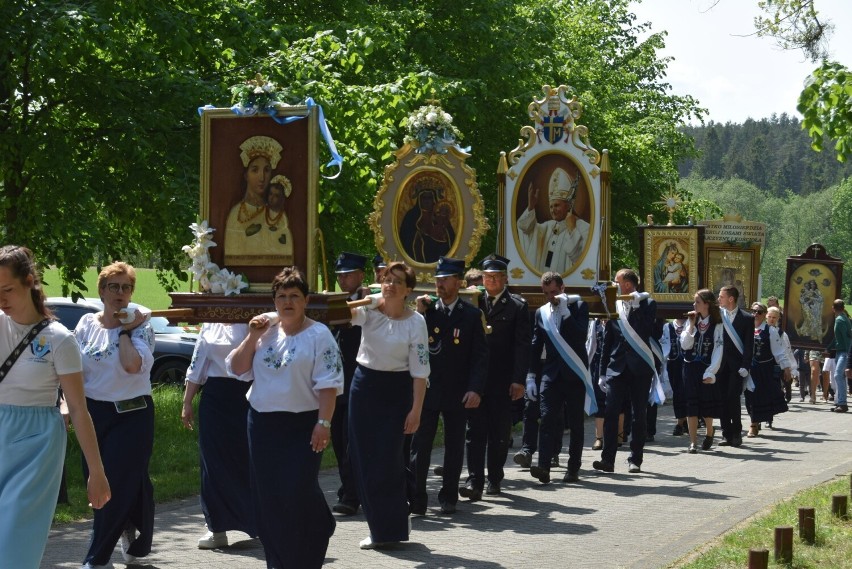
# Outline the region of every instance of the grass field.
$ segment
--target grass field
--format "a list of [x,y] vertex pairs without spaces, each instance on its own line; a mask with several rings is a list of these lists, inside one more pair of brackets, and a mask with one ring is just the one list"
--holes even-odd
[[[136,269],[137,276],[136,287],[132,299],[135,302],[154,310],[166,309],[170,307],[171,301],[167,292],[157,280],[156,271],[152,269]],[[58,270],[54,268],[46,270],[43,275],[45,294],[49,296],[63,296],[62,292],[61,281]],[[91,267],[84,275],[84,282],[89,290],[83,291],[85,297],[98,297],[97,288],[97,271]],[[176,292],[189,292],[189,282],[182,282],[180,289]]]
[[[672,566],[684,569],[715,569],[740,568],[748,566],[748,554],[750,549],[765,549],[769,551],[771,567],[785,567],[798,569],[837,568],[852,568],[852,520],[833,517],[831,509],[832,494],[850,494],[850,478],[848,474],[840,478],[800,492],[791,498],[754,517],[720,537],[716,542]],[[792,526],[794,530],[792,564],[777,564],[773,562],[774,546],[774,527]],[[809,545],[799,540],[798,527],[798,511],[800,507],[815,508],[816,540],[814,545]]]

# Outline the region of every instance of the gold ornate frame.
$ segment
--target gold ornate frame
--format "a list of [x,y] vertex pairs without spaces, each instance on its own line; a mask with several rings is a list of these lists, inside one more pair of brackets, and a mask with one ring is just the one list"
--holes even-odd
[[[641,287],[652,295],[659,307],[671,304],[686,308],[693,302],[694,295],[701,287],[701,276],[704,263],[702,254],[703,236],[703,226],[641,226],[640,231],[641,244],[640,261],[642,282]],[[674,255],[679,254],[683,256],[680,269],[669,271],[676,259],[668,259],[669,254]]]
[[374,210],[369,217],[369,224],[375,235],[376,248],[386,261],[401,260],[413,267],[420,283],[432,282],[437,258],[421,257],[411,243],[403,243],[404,238],[410,232],[412,220],[420,208],[416,201],[416,188],[418,181],[429,178],[441,187],[442,199],[438,200],[451,210],[450,223],[454,237],[443,254],[455,258],[464,259],[467,265],[471,265],[481,246],[481,241],[489,226],[484,213],[484,205],[476,180],[476,171],[464,162],[471,156],[455,146],[449,147],[447,153],[417,153],[412,145],[407,143],[395,153],[395,162],[386,166],[382,184],[374,199]]
[[721,287],[727,285],[733,285],[737,287],[740,293],[738,303],[739,307],[748,310],[752,303],[758,300],[758,280],[760,264],[760,247],[725,246],[717,243],[705,245],[705,275],[704,279],[705,287],[717,295]]
[[[315,240],[317,228],[318,148],[318,124],[316,107],[294,106],[278,108],[278,117],[304,117],[281,125],[268,115],[239,116],[226,108],[205,109],[201,117],[200,218],[208,220],[210,227],[217,229],[212,238],[218,245],[210,250],[211,261],[236,273],[244,273],[251,285],[250,291],[268,291],[272,278],[287,264],[294,264],[306,273],[311,290],[316,290],[318,273]],[[265,136],[273,139],[281,145],[281,157],[269,178],[279,174],[286,176],[292,184],[292,191],[284,207],[292,238],[293,256],[279,254],[266,249],[225,260],[226,223],[230,211],[244,198],[241,183],[244,170],[240,157],[240,143],[254,136]],[[268,223],[269,229],[277,227]]]

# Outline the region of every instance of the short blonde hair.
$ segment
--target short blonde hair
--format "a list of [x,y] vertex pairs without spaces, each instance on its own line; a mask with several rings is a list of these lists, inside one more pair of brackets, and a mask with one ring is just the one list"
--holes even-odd
[[778,307],[774,306],[767,308],[767,315],[770,314],[777,314],[780,319],[781,315],[781,311]]
[[136,273],[134,267],[127,263],[120,261],[116,261],[106,266],[100,271],[98,278],[98,291],[103,290],[106,286],[108,279],[115,276],[125,274],[129,276],[132,285],[135,287],[136,279]]

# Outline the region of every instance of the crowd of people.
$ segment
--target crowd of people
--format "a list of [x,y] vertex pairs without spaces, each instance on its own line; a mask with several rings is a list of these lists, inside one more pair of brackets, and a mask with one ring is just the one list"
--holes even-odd
[[[580,482],[587,415],[595,418],[593,470],[614,473],[619,447],[627,444],[626,471],[642,472],[645,445],[655,438],[657,407],[670,395],[675,416],[674,436],[688,435],[687,454],[710,450],[720,428],[719,446],[743,445],[742,399],[750,420],[746,437],[757,437],[790,402],[793,384],[814,404],[825,364],[833,390],[822,382],[823,398],[835,397],[834,411],[845,413],[852,326],[842,300],[834,301],[834,341],[823,351],[792,350],[787,335],[779,329],[780,309],[774,297],[743,310],[736,287],[697,291],[692,312],[670,323],[657,317],[655,300],[641,289],[638,273],[627,267],[616,272],[616,313],[608,319],[591,317],[587,302],[567,293],[560,273],[546,272],[540,277],[544,304],[531,313],[524,297],[509,290],[508,259],[494,253],[465,274],[464,261],[441,256],[434,270],[435,291],[408,303],[417,281],[411,266],[374,259],[375,284],[365,287],[367,256],[343,252],[336,261],[337,282],[350,301],[351,323],[329,327],[306,316],[308,281],[299,268],[285,267],[270,283],[274,309],[244,324],[204,323],[187,376],[181,419],[186,429],[198,428],[201,471],[201,505],[207,529],[197,542],[200,550],[228,547],[228,530],[259,538],[269,567],[322,567],[338,516],[352,516],[363,510],[370,530],[359,547],[376,550],[411,538],[411,517],[427,515],[431,451],[442,421],[445,450],[437,502],[439,515],[454,515],[461,497],[471,502],[501,493],[514,422],[524,420],[523,444],[512,460],[540,484],[548,484],[562,450],[564,429],[570,430],[564,483]],[[20,568],[39,566],[58,494],[65,448],[62,407],[73,422],[83,455],[82,467],[94,513],[91,540],[81,569],[107,568],[117,544],[126,563],[134,564],[151,552],[154,528],[153,488],[148,472],[154,437],[154,407],[149,376],[154,340],[147,314],[128,308],[136,282],[133,266],[115,261],[100,272],[97,286],[104,310],[83,317],[72,333],[50,317],[31,252],[23,247],[0,247],[0,356],[8,356],[0,368],[0,451],[0,526],[0,546]],[[333,446],[340,478],[338,501],[329,508],[318,481],[322,453]],[[192,401],[200,393],[197,418]]]

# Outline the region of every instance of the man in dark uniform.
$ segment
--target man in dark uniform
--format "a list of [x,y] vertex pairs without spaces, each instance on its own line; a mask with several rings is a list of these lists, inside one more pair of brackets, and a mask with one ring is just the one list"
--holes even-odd
[[650,340],[655,330],[656,312],[656,303],[648,294],[638,292],[639,275],[631,269],[621,269],[616,273],[615,281],[622,295],[630,295],[632,300],[616,300],[617,317],[606,321],[600,367],[600,386],[606,393],[606,405],[603,448],[600,460],[592,462],[595,469],[606,472],[613,472],[618,443],[618,417],[625,399],[629,401],[632,411],[630,453],[628,460],[628,471],[635,474],[641,471],[646,434],[648,398],[655,371],[656,362],[650,347]]
[[492,331],[487,336],[489,351],[485,391],[480,406],[469,412],[467,438],[467,463],[469,476],[466,485],[460,489],[460,494],[472,501],[481,499],[485,481],[486,454],[487,450],[488,486],[485,493],[492,495],[500,494],[511,431],[511,407],[512,401],[522,398],[529,359],[531,326],[527,303],[521,296],[511,293],[507,288],[508,277],[507,273],[508,259],[499,255],[491,255],[482,261],[483,281],[486,292],[480,299],[479,307],[486,314],[486,320]]
[[[337,399],[331,425],[331,435],[332,445],[337,459],[341,485],[338,491],[338,501],[332,508],[334,512],[346,515],[353,515],[357,513],[360,504],[348,454],[348,404],[349,390],[356,367],[356,358],[361,339],[361,327],[346,324],[332,327],[332,331],[338,343],[342,356],[344,372],[344,391]],[[342,291],[349,295],[348,300],[358,300],[370,294],[370,290],[362,286],[365,274],[364,269],[367,261],[366,257],[358,254],[343,252],[337,259],[335,269],[337,281]]]
[[[588,305],[577,297],[569,297],[564,294],[564,287],[561,275],[555,272],[545,272],[541,278],[541,286],[547,303],[536,311],[526,388],[527,398],[535,401],[540,396],[541,423],[538,465],[530,467],[530,474],[544,484],[549,483],[551,462],[556,444],[561,444],[563,428],[563,409],[567,408],[567,424],[570,430],[569,457],[564,482],[578,482],[584,441],[584,404],[587,392],[587,385],[593,401],[594,395],[588,370],[588,357],[586,349],[586,342],[589,325]],[[546,346],[546,357],[542,366],[541,357],[542,351]],[[540,394],[535,380],[541,374]]]
[[748,376],[752,360],[754,341],[754,316],[739,308],[739,290],[734,286],[730,285],[721,287],[718,298],[724,331],[724,340],[722,362],[716,377],[724,400],[720,420],[724,440],[720,442],[720,446],[742,446],[741,397],[744,379]]
[[373,283],[377,285],[375,290],[371,292],[380,292],[381,288],[379,283],[381,283],[384,277],[385,272],[387,267],[387,264],[384,259],[380,254],[376,254],[372,262],[374,273],[374,279]]
[[411,465],[415,478],[415,492],[410,501],[411,513],[415,515],[425,515],[428,499],[426,485],[433,443],[438,425],[439,415],[443,415],[444,433],[444,446],[443,483],[438,496],[442,514],[455,513],[458,499],[459,482],[463,466],[467,409],[473,409],[479,406],[484,388],[488,351],[480,310],[459,297],[465,261],[441,257],[436,265],[435,278],[437,301],[428,295],[418,297],[417,310],[424,314],[429,335],[430,364],[431,372],[421,415],[420,425],[413,437],[411,448]]

